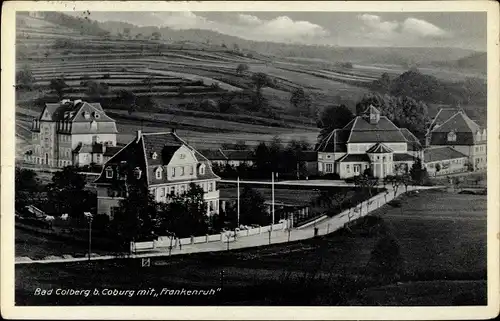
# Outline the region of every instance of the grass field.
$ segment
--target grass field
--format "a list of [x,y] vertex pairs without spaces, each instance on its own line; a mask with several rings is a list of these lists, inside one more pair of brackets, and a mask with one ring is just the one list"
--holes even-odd
[[[193,305],[219,304],[228,305],[245,305],[290,304],[294,305],[325,304],[355,305],[368,303],[374,305],[450,305],[460,296],[473,296],[469,304],[485,304],[486,236],[486,196],[448,194],[443,192],[422,192],[417,196],[403,199],[403,210],[386,206],[380,209],[378,213],[399,245],[404,263],[404,274],[400,278],[401,284],[381,284],[376,279],[365,280],[366,266],[379,235],[363,236],[354,231],[352,235],[336,234],[323,238],[258,248],[219,253],[196,254],[156,260],[151,268],[141,268],[139,260],[126,260],[86,263],[73,263],[53,265],[16,265],[16,305],[72,305],[76,304],[111,305],[121,304],[168,305],[182,304]],[[222,288],[221,295],[191,298],[166,296],[152,297],[131,297],[91,296],[87,297],[33,296],[34,289],[67,288],[70,283],[72,288],[87,289],[145,289],[152,287],[159,291],[163,288],[178,289],[195,289]],[[318,280],[305,284],[299,281],[314,274]],[[224,278],[221,286],[220,272],[224,270]],[[358,282],[353,281],[357,275]]]

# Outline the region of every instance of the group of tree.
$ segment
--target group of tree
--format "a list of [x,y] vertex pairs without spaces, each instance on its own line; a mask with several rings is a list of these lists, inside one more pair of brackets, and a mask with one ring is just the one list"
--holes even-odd
[[39,191],[40,187],[37,176],[36,172],[32,171],[32,170],[16,167],[15,172],[15,205],[16,209],[20,209],[24,206],[28,205],[33,198],[33,194]]
[[354,117],[354,115],[348,107],[344,105],[338,105],[336,106],[329,106],[324,109],[320,114],[317,120],[317,126],[321,129],[320,133],[318,137],[318,141],[320,141],[327,135],[335,129],[340,129],[347,125]]
[[33,73],[31,69],[28,65],[24,65],[21,69],[16,72],[16,89],[31,90],[33,87],[35,80]]
[[484,80],[477,78],[467,78],[464,80],[452,82],[447,82],[430,75],[423,74],[414,67],[408,71],[393,79],[386,73],[382,74],[380,78],[372,82],[370,86],[372,90],[381,94],[386,94],[397,97],[410,97],[418,101],[423,101],[427,103],[446,104],[450,105],[467,104],[473,104],[484,105],[486,101],[486,96],[487,86]]
[[66,214],[78,221],[84,219],[83,213],[88,212],[95,213],[97,205],[96,202],[97,198],[95,193],[85,188],[86,184],[85,177],[79,173],[77,168],[72,166],[68,166],[53,174],[52,182],[48,184],[46,188],[47,192],[47,198],[51,208],[51,213]]
[[305,92],[303,88],[299,87],[294,90],[291,95],[290,100],[291,105],[297,110],[298,110],[300,115],[310,116],[309,117],[314,115],[312,105],[312,101],[311,97],[309,93]]
[[239,220],[238,222],[237,203],[235,202],[226,202],[225,209],[220,209],[219,214],[214,216],[212,220],[214,228],[218,231],[223,228],[233,229],[239,225],[259,225],[264,226],[270,224],[270,216],[263,196],[259,192],[247,185],[240,189],[240,207]]
[[87,18],[88,14],[84,17],[76,17],[65,14],[60,12],[51,11],[44,13],[44,19],[53,23],[59,25],[78,31],[82,34],[86,35],[103,36],[108,35],[109,31],[105,30],[100,27],[98,22]]
[[154,239],[159,235],[174,235],[180,238],[195,235],[204,235],[208,232],[209,222],[207,214],[207,205],[203,199],[204,192],[202,188],[193,183],[190,184],[188,190],[180,194],[173,194],[167,195],[168,202],[157,202],[154,197],[149,191],[146,185],[135,182],[134,184],[126,183],[126,195],[124,199],[120,201],[119,206],[110,223],[112,231],[124,246],[131,241],[141,241]]
[[430,119],[427,106],[424,102],[416,100],[407,96],[402,96],[398,97],[376,93],[367,93],[356,105],[356,113],[359,115],[366,110],[368,106],[372,105],[378,109],[382,115],[388,117],[397,127],[406,128],[414,134],[419,140],[423,141]]
[[[309,176],[304,159],[304,153],[311,150],[310,144],[304,140],[291,140],[288,144],[284,144],[279,138],[275,137],[270,143],[260,142],[253,150],[254,161],[252,165],[243,163],[236,167],[227,164],[222,166],[214,165],[214,171],[223,177],[234,178],[238,177],[243,178],[268,178],[271,172],[278,173],[278,175],[294,177],[301,176]],[[242,144],[237,144],[237,148],[249,148]]]

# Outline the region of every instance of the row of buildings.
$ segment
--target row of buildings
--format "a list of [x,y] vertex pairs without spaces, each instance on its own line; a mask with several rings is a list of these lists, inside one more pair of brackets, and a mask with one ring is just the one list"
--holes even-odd
[[[219,213],[219,193],[215,184],[220,178],[212,171],[212,164],[238,166],[242,164],[253,165],[255,156],[251,151],[231,150],[197,150],[187,143],[173,131],[158,133],[144,133],[138,131],[136,137],[125,146],[117,146],[117,133],[116,122],[105,113],[100,104],[81,101],[64,100],[56,104],[47,104],[38,118],[32,121],[32,147],[25,155],[25,161],[41,166],[62,167],[70,165],[79,166],[94,164],[101,165],[103,170],[96,182],[98,198],[98,213],[112,215],[124,195],[128,183],[137,181],[145,183],[158,201],[166,201],[168,194],[185,192],[191,182],[199,185],[205,191],[204,198],[207,203],[207,214]],[[369,168],[375,177],[381,178],[411,167],[417,158],[421,158],[430,175],[442,175],[470,170],[481,170],[486,168],[486,131],[469,118],[463,110],[451,109],[441,109],[432,122],[426,136],[425,146],[407,129],[398,127],[374,106],[369,106],[365,111],[342,128],[333,130],[317,145],[315,150],[302,153],[299,161],[304,162],[310,175],[337,174],[342,179],[359,175]]]

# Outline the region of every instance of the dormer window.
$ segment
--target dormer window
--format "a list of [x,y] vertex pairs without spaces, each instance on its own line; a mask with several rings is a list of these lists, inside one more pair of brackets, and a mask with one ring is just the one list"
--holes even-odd
[[140,179],[142,174],[142,170],[138,167],[137,166],[134,170],[134,175],[136,179]]
[[83,111],[83,116],[85,119],[89,119],[90,117],[90,113],[85,111],[84,113]]
[[447,140],[450,142],[455,142],[457,137],[455,132],[451,131],[453,132],[449,132],[447,136]]
[[155,175],[156,179],[161,179],[162,177],[162,171],[163,171],[161,167],[158,167],[155,171]]
[[95,119],[99,119],[100,118],[100,114],[96,112],[93,112],[93,116]]
[[113,171],[111,167],[107,167],[106,170],[106,178],[112,178],[113,176]]
[[152,159],[156,160],[158,156],[159,155],[155,152],[153,152],[151,158],[152,156]]
[[199,173],[200,175],[204,175],[205,173],[205,164],[201,164],[199,168]]

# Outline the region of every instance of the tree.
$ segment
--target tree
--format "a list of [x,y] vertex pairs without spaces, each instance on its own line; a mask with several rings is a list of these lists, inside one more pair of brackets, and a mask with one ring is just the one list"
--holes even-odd
[[60,214],[66,213],[78,220],[82,219],[84,211],[95,212],[96,202],[96,197],[94,193],[87,190],[85,190],[86,181],[84,176],[78,172],[77,168],[72,166],[68,166],[53,174],[52,181],[47,187],[47,195],[49,202],[53,204],[54,210],[55,213]]
[[49,88],[54,91],[55,91],[59,99],[62,99],[64,94],[64,89],[68,87],[63,77],[58,78],[50,80]]
[[23,89],[32,89],[35,79],[32,72],[31,68],[27,65],[24,65],[21,70],[17,71],[16,74],[16,88]]
[[86,93],[90,98],[98,99],[102,96],[104,96],[109,93],[109,88],[107,84],[91,80],[85,82],[85,87],[87,88]]
[[292,93],[290,99],[290,103],[297,109],[302,113],[303,110],[308,115],[312,114],[311,113],[311,107],[312,103],[310,95],[304,92],[303,88],[296,88]]
[[161,33],[157,31],[156,31],[151,34],[151,38],[154,40],[159,40],[161,37]]
[[143,36],[143,34],[141,33],[139,33],[135,35],[135,39],[141,39]]
[[[127,182],[127,189],[126,197],[119,202],[119,206],[117,210],[114,214],[111,223],[112,228],[121,244],[125,247],[132,241],[145,241],[155,238],[155,230],[159,224],[158,215],[158,205],[155,201],[153,195],[149,192],[145,183],[134,182],[132,185]],[[128,176],[125,180],[129,180]]]
[[425,167],[424,167],[420,158],[416,158],[410,170],[411,179],[415,184],[422,185],[428,177],[427,171]]
[[194,235],[203,235],[207,233],[208,228],[207,205],[203,198],[204,193],[203,189],[194,183],[190,183],[188,190],[181,194],[173,194],[169,195],[169,201],[162,205],[159,217],[159,233],[164,233],[164,231],[169,231],[174,233],[179,237],[186,237]]
[[124,36],[128,38],[130,37],[130,35],[131,29],[129,28],[124,28],[123,31]]
[[39,183],[38,181],[36,172],[28,169],[24,169],[16,167],[15,172],[15,202],[16,208],[20,208],[29,204],[33,197],[33,193],[37,191],[39,187]]
[[267,145],[263,142],[262,142],[257,145],[254,152],[255,156],[255,162],[256,172],[262,174],[271,172],[271,153]]
[[330,208],[336,208],[337,212],[331,210],[327,211],[328,215],[331,216],[342,212],[344,203],[348,200],[349,196],[349,189],[345,188],[338,189],[330,189],[322,190],[318,199],[322,204],[326,204]]
[[436,175],[440,172],[441,168],[440,162],[439,164],[438,162],[435,166],[435,171]]
[[249,70],[249,66],[246,64],[242,63],[238,65],[236,69],[236,73],[238,74],[242,74],[244,72]]
[[393,194],[395,198],[398,190],[398,189],[402,182],[401,177],[398,175],[389,175],[384,178],[384,186],[385,184],[389,184],[391,185],[393,189]]
[[383,73],[380,78],[374,81],[371,86],[373,90],[384,94],[389,93],[391,84],[391,79],[388,73]]
[[350,110],[344,105],[340,105],[338,106],[330,106],[324,109],[319,118],[317,125],[321,130],[318,139],[320,141],[328,134],[335,129],[343,128],[346,125],[355,117]]
[[262,226],[270,224],[270,220],[266,208],[265,201],[261,194],[256,191],[249,186],[245,186],[240,196],[240,224],[244,225],[248,225],[257,224]]

